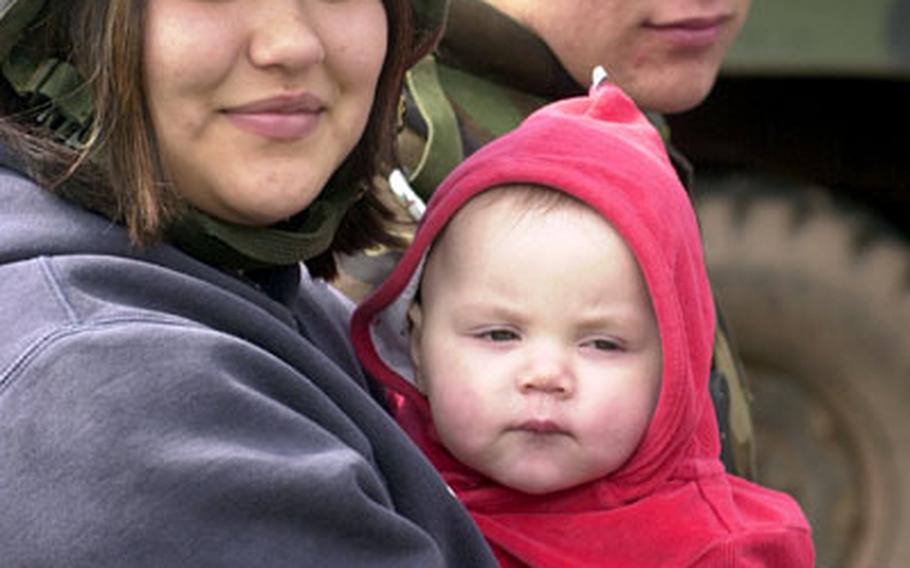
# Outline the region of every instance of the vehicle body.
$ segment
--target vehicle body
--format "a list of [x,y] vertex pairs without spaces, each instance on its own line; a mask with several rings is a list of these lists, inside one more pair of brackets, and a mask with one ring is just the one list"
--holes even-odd
[[820,566],[910,566],[910,543],[903,537],[910,529],[910,290],[910,164],[905,137],[910,131],[910,0],[826,1],[761,0],[756,3],[709,100],[692,112],[669,118],[674,142],[695,164],[697,197],[712,279],[745,365],[753,393],[753,416],[757,431],[759,480],[797,495],[813,523]]

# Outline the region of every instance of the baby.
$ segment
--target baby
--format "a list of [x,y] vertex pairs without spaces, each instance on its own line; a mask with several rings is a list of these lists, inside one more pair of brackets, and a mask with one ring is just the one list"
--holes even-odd
[[695,215],[657,133],[631,101],[612,84],[600,84],[588,96],[553,104],[532,115],[515,131],[486,146],[456,169],[435,193],[412,244],[393,273],[356,312],[351,326],[356,348],[367,369],[389,388],[395,418],[423,450],[476,520],[503,566],[568,567],[595,566],[813,566],[814,554],[808,522],[793,498],[727,474],[719,459],[717,425],[708,389],[715,314]]

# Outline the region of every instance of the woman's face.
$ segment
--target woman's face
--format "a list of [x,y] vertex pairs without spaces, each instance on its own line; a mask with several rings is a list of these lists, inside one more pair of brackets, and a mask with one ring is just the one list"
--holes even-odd
[[144,39],[144,86],[166,174],[179,193],[195,207],[221,219],[253,226],[269,225],[304,210],[322,190],[326,182],[357,143],[367,123],[387,47],[387,20],[382,0],[150,0]]

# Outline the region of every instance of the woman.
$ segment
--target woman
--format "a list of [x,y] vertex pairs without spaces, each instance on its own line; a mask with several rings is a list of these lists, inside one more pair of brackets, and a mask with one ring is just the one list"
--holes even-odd
[[0,57],[3,61],[0,196],[0,543],[5,566],[245,566],[249,565],[390,566],[482,566],[495,564],[477,532],[453,497],[374,399],[346,341],[346,308],[320,279],[334,273],[333,254],[387,241],[371,181],[388,155],[403,70],[430,46],[445,10],[442,0],[193,0],[32,2],[8,2],[0,18]]

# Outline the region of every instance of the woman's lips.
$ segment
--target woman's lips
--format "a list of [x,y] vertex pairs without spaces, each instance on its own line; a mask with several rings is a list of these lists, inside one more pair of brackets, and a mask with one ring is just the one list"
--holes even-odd
[[227,113],[228,118],[236,127],[262,137],[278,140],[292,140],[302,138],[309,134],[317,125],[319,118],[319,114],[307,113],[284,114],[280,113],[256,113],[252,114],[236,113]]
[[723,27],[731,16],[722,16],[685,19],[666,22],[647,22],[644,27],[670,43],[680,48],[691,49],[702,49],[711,47],[718,42]]
[[265,138],[283,141],[299,139],[307,136],[317,127],[324,108],[322,103],[315,97],[308,95],[282,96],[259,100],[254,102],[225,109],[223,113],[230,122],[240,129]]

